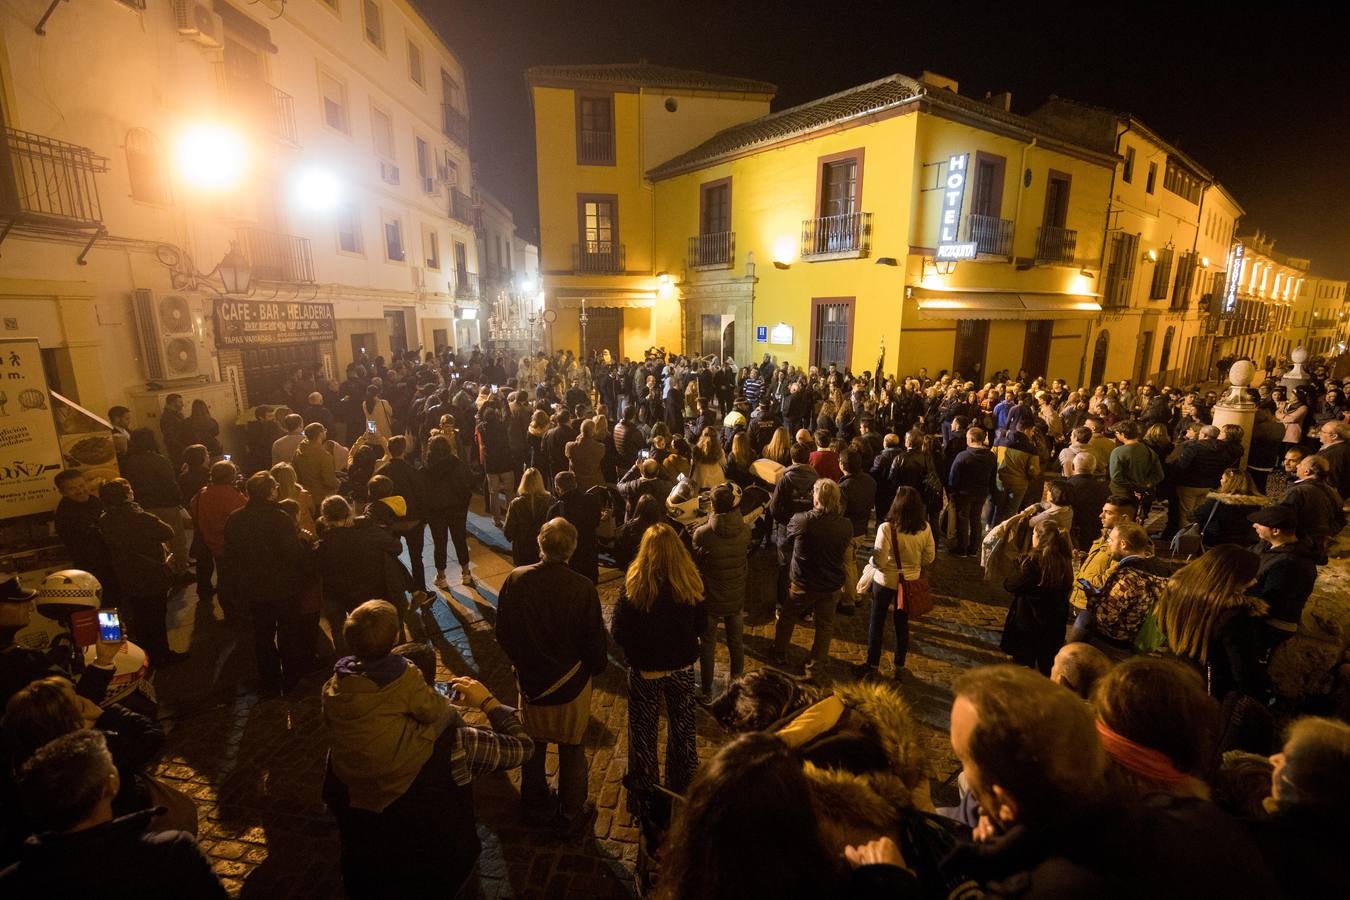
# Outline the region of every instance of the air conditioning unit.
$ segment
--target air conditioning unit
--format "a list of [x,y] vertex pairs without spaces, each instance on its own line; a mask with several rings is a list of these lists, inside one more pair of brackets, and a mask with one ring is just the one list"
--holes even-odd
[[400,171],[397,165],[383,161],[380,161],[380,173],[382,180],[391,185],[396,185],[400,184]]
[[177,30],[179,34],[205,47],[218,48],[222,45],[221,35],[222,29],[220,16],[206,4],[189,0],[173,0],[172,5]]
[[150,381],[170,381],[208,377],[212,367],[209,350],[200,339],[194,320],[201,315],[200,301],[183,294],[158,294],[148,289],[136,289],[133,293],[133,303],[137,334],[146,374]]

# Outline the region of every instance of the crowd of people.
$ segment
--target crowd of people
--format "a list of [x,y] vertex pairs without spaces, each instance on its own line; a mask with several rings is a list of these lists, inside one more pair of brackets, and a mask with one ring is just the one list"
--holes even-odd
[[[841,368],[689,358],[652,348],[641,361],[542,353],[516,360],[447,353],[356,360],[340,384],[300,370],[283,384],[284,405],[256,405],[237,454],[227,453],[207,404],[170,394],[155,429],[131,426],[126,408],[111,409],[122,477],[94,487],[77,470],[59,473],[56,526],[76,568],[92,574],[155,670],[180,663],[165,622],[171,594],[195,582],[199,620],[250,632],[260,697],[314,692],[317,672],[330,744],[323,794],[341,833],[343,880],[352,896],[456,895],[479,855],[471,782],[485,772],[520,767],[523,820],[559,836],[585,832],[593,818],[585,743],[594,683],[617,655],[627,675],[629,810],[644,824],[666,824],[655,890],[666,897],[1218,894],[1270,896],[1350,892],[1350,875],[1328,835],[1350,791],[1350,726],[1275,702],[1266,666],[1293,633],[1342,527],[1350,472],[1350,408],[1322,369],[1292,391],[1264,384],[1250,392],[1257,411],[1250,435],[1225,419],[1216,393],[1126,382],[1073,390],[1062,380],[1001,372],[980,386],[953,372],[888,379]],[[189,835],[157,820],[152,795],[183,808],[150,770],[162,738],[152,716],[108,700],[109,663],[121,645],[99,642],[93,665],[62,664],[13,642],[34,596],[13,580],[0,584],[5,820],[1,888],[85,877],[62,854],[117,846],[189,897],[221,893]],[[954,683],[950,740],[962,767],[959,805],[933,815],[924,761],[903,703],[911,624],[934,606],[929,574],[938,556],[980,558],[969,579],[1009,605],[999,645],[1014,664],[973,669]],[[517,566],[498,590],[494,637],[517,677],[513,708],[466,674],[440,683],[423,613],[443,589],[477,586],[467,533],[475,494]],[[776,554],[775,621],[765,668],[746,670],[747,557],[764,546]],[[864,609],[868,618],[865,661],[844,671],[831,651],[834,622]],[[741,735],[700,765],[695,734],[700,707]],[[597,589],[602,564],[621,572],[608,629]],[[797,628],[813,631],[807,658],[793,660]],[[551,744],[559,757],[552,786],[544,760]],[[730,659],[726,679],[716,677],[719,644]],[[679,796],[671,821],[654,811]]]

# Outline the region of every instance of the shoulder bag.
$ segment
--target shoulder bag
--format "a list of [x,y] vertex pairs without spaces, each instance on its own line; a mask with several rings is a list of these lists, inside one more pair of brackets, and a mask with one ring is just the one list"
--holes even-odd
[[934,605],[927,577],[921,572],[919,578],[912,580],[904,579],[903,570],[895,528],[891,528],[891,540],[892,550],[899,573],[899,588],[896,599],[896,610],[904,609],[911,620],[922,617],[932,610]]

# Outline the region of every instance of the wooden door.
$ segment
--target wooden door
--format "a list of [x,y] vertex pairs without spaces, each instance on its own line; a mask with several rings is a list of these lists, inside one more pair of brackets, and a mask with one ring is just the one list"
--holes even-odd
[[978,371],[982,371],[986,357],[989,332],[989,320],[962,319],[957,322],[953,361],[953,372],[959,372],[968,378]]

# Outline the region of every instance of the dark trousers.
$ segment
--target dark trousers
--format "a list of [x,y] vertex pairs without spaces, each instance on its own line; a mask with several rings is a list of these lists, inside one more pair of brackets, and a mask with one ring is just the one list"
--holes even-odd
[[808,676],[823,674],[828,664],[833,622],[839,591],[809,591],[793,583],[789,588],[788,599],[781,609],[775,629],[774,646],[775,655],[781,659],[786,658],[796,624],[808,610],[813,612],[814,632],[811,654],[804,668]]
[[195,546],[196,574],[197,591],[199,602],[210,603],[214,597],[216,590],[213,584],[213,576],[215,572],[215,562],[213,554],[205,544],[198,542]]
[[[558,785],[558,811],[565,817],[571,818],[580,814],[585,805],[588,789],[588,764],[583,744],[557,744],[559,762],[557,771]],[[536,742],[533,754],[521,767],[522,776],[520,793],[522,805],[528,810],[545,811],[550,807],[549,787],[546,769],[547,743]]]
[[425,591],[427,587],[425,575],[424,550],[426,527],[420,524],[415,527],[400,534],[407,548],[409,559],[409,565],[414,589]]
[[159,593],[127,595],[123,597],[125,611],[130,613],[131,636],[146,652],[152,665],[167,655],[170,651],[167,633],[166,616],[167,612],[167,590]]
[[951,496],[956,516],[956,531],[953,543],[954,551],[958,553],[974,553],[979,550],[982,538],[982,529],[981,512],[986,498],[982,495],[976,495],[959,493]]
[[719,620],[725,624],[727,644],[730,657],[730,677],[734,679],[742,674],[744,670],[743,622],[744,612],[737,612],[725,616],[709,615],[706,629],[701,639],[700,680],[700,688],[706,695],[711,693],[714,678],[716,654],[716,640]]
[[448,557],[447,550],[447,534],[455,549],[457,561],[461,568],[466,567],[470,560],[467,539],[467,519],[468,509],[468,507],[434,512],[428,514],[428,523],[433,545],[433,560],[435,569],[439,572],[446,570]]
[[885,621],[889,610],[894,612],[895,647],[894,663],[897,671],[904,667],[909,643],[909,624],[907,610],[896,608],[897,589],[884,587],[874,582],[872,586],[872,604],[867,635],[867,664],[874,668],[879,664],[884,642]]
[[304,624],[303,615],[270,602],[250,603],[256,665],[260,689],[270,690],[291,686],[306,671]]
[[694,671],[691,666],[657,678],[646,678],[631,668],[628,673],[629,695],[628,704],[629,734],[627,783],[632,790],[641,792],[661,783],[657,754],[658,724],[661,705],[664,701],[668,721],[665,763],[664,787],[676,793],[685,794],[698,764],[694,693]]

